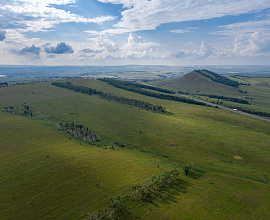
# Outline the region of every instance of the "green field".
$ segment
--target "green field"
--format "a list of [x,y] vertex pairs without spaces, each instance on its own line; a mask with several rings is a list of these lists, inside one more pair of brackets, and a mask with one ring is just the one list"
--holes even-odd
[[[101,81],[80,79],[65,79],[73,84],[94,88],[104,92],[161,105],[167,108],[173,115],[160,114],[117,102],[105,100],[95,95],[88,95],[53,86],[49,82],[24,84],[0,88],[0,108],[2,109],[0,121],[1,178],[0,213],[2,219],[84,219],[89,211],[103,209],[109,206],[111,197],[119,195],[130,195],[132,185],[144,181],[152,176],[175,168],[180,169],[188,162],[192,162],[196,171],[202,174],[196,178],[187,177],[182,173],[180,179],[170,186],[146,199],[127,201],[129,215],[124,215],[123,219],[265,219],[270,215],[269,207],[270,199],[269,188],[270,174],[270,124],[265,122],[232,113],[219,109],[153,98],[116,88]],[[101,139],[96,145],[88,145],[72,138],[67,134],[56,129],[59,122],[72,122],[91,128],[100,135]],[[3,111],[6,106],[20,106],[27,102],[34,116],[13,115]],[[122,143],[125,147],[116,147],[115,142]]]

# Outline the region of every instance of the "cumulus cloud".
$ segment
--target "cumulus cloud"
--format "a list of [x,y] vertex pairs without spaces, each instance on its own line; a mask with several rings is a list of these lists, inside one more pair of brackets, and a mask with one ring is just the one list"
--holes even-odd
[[41,48],[40,47],[36,47],[34,44],[30,47],[26,47],[21,50],[20,50],[18,54],[24,55],[25,54],[40,55]]
[[80,55],[84,57],[90,57],[94,59],[115,59],[119,58],[124,59],[143,58],[144,57],[153,58],[158,55],[158,50],[161,45],[159,43],[151,42],[145,42],[141,37],[134,34],[130,33],[127,39],[126,43],[123,44],[117,43],[105,36],[101,36],[94,38],[90,39],[90,45],[88,48],[84,48],[79,51]]
[[198,57],[200,58],[204,58],[209,57],[213,55],[214,55],[215,50],[214,50],[212,46],[209,46],[211,45],[202,41],[200,50],[197,54]]
[[74,51],[71,46],[70,46],[64,42],[60,42],[62,43],[58,43],[56,47],[52,46],[53,47],[45,47],[44,50],[46,53],[64,54],[73,53]]
[[227,56],[258,56],[270,53],[270,29],[268,28],[270,24],[270,20],[263,20],[259,21],[255,21],[241,22],[228,25],[220,26],[221,30],[214,33],[225,36],[229,41],[233,42],[232,48],[225,49],[222,51],[222,55]]
[[0,30],[0,41],[3,41],[6,37],[6,31],[4,30]]
[[218,56],[217,52],[211,45],[207,43],[202,41],[201,44],[200,49],[188,50],[180,50],[174,54],[171,55],[179,58],[194,59],[198,59],[211,58],[216,57]]
[[266,0],[237,0],[233,1],[225,0],[185,0],[181,1],[177,0],[157,0],[153,1],[145,0],[97,0],[104,3],[118,4],[122,4],[125,10],[121,12],[122,18],[117,24],[115,24],[113,29],[108,29],[94,34],[99,34],[103,35],[108,34],[118,34],[117,29],[121,30],[120,33],[127,32],[131,32],[143,30],[152,30],[164,23],[203,20],[221,17],[228,15],[237,15],[270,8],[270,1]]
[[142,38],[141,37],[131,33],[130,32],[127,43],[122,47],[120,49],[122,53],[122,57],[127,58],[141,58],[147,56],[153,56],[153,50],[159,47],[160,45],[160,44],[152,42],[144,42]]

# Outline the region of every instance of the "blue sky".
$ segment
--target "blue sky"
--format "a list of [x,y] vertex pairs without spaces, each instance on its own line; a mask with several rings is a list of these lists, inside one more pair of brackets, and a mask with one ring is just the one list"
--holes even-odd
[[244,65],[248,64],[259,65],[270,65],[270,0],[264,0],[119,0],[0,0],[0,65],[19,65],[23,64],[32,65],[117,65],[140,64],[185,65]]

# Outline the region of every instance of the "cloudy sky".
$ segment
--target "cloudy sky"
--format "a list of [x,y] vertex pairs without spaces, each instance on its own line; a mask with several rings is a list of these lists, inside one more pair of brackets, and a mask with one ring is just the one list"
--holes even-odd
[[270,0],[265,0],[0,0],[0,65],[8,64],[17,65],[25,64],[42,65],[116,65],[139,64],[190,65],[219,65],[256,64],[261,65],[270,63]]

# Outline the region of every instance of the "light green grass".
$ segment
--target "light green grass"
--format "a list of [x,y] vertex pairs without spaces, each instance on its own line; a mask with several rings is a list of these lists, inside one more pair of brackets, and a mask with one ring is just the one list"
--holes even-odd
[[[145,154],[134,151],[122,150],[113,150],[81,145],[63,135],[20,116],[1,114],[0,122],[0,135],[1,141],[0,146],[1,156],[0,154],[1,191],[0,195],[1,219],[82,219],[88,212],[97,209],[106,207],[109,203],[110,198],[117,195],[121,194],[129,193],[132,184],[142,181],[150,176],[160,172],[164,172],[165,166],[157,167],[158,160],[147,156]],[[100,186],[102,180],[102,189]],[[83,171],[85,175],[83,178]]]
[[[106,92],[112,92],[117,95],[137,99],[155,104],[160,104],[170,109],[174,114],[170,116],[155,113],[115,102],[102,99],[97,96],[91,96],[55,87],[47,87],[48,83],[36,84],[33,88],[29,85],[25,85],[25,91],[29,92],[38,87],[43,93],[30,100],[21,88],[14,86],[0,91],[7,96],[1,107],[17,101],[18,105],[26,99],[35,116],[26,119],[16,116],[4,116],[13,122],[1,127],[10,127],[13,123],[13,129],[9,133],[17,132],[16,123],[14,117],[24,121],[26,128],[29,123],[42,128],[58,137],[51,139],[34,127],[33,143],[39,143],[37,137],[49,147],[42,155],[46,160],[56,161],[57,166],[64,163],[62,170],[55,170],[54,177],[64,171],[66,158],[72,158],[76,161],[73,172],[66,174],[68,179],[59,180],[60,185],[70,178],[82,176],[82,168],[88,167],[86,172],[94,172],[93,177],[96,181],[93,186],[89,181],[89,188],[96,187],[100,179],[110,181],[114,190],[110,189],[103,195],[99,190],[89,192],[89,196],[96,193],[101,193],[96,198],[95,202],[83,198],[89,209],[106,206],[109,197],[118,194],[121,188],[130,186],[135,182],[151,177],[152,173],[175,167],[180,167],[188,162],[193,162],[195,167],[204,170],[205,174],[197,180],[184,177],[181,183],[170,191],[164,191],[150,203],[130,204],[136,217],[158,219],[217,219],[247,219],[248,215],[252,218],[257,215],[259,219],[264,219],[269,213],[269,195],[265,192],[269,189],[270,157],[270,124],[265,122],[228,112],[224,110],[152,98],[115,88],[99,81],[93,80],[72,79],[73,84],[88,86]],[[115,151],[98,148],[92,148],[81,145],[56,132],[57,125],[59,121],[73,122],[93,129],[100,134],[102,144],[110,145],[117,141],[134,150]],[[18,175],[13,171],[24,162],[24,157],[19,157],[13,168],[11,178]],[[70,208],[69,212],[77,213],[80,218],[86,212],[86,204],[84,210],[74,211],[76,207]],[[125,161],[136,165],[131,173],[126,167]],[[121,175],[129,175],[126,183],[118,182]],[[73,193],[75,188],[70,189],[71,194],[69,198],[77,197]],[[47,158],[52,150],[54,155],[60,157]],[[33,180],[25,176],[25,184]],[[62,195],[50,199],[55,202]],[[7,165],[12,164],[12,160],[7,160]],[[111,171],[111,167],[115,168],[117,173]],[[139,149],[148,153],[138,153]],[[58,210],[56,205],[50,210]],[[103,157],[104,163],[98,163]],[[25,188],[27,184],[17,187]],[[34,145],[35,153],[38,148]],[[161,168],[156,169],[159,163]],[[148,207],[151,208],[148,216]],[[11,139],[16,141],[16,136]],[[19,88],[21,92],[15,92]],[[140,170],[144,166],[145,171]],[[51,216],[57,216],[56,212]],[[91,151],[91,156],[87,154]],[[118,165],[113,165],[112,161]]]

